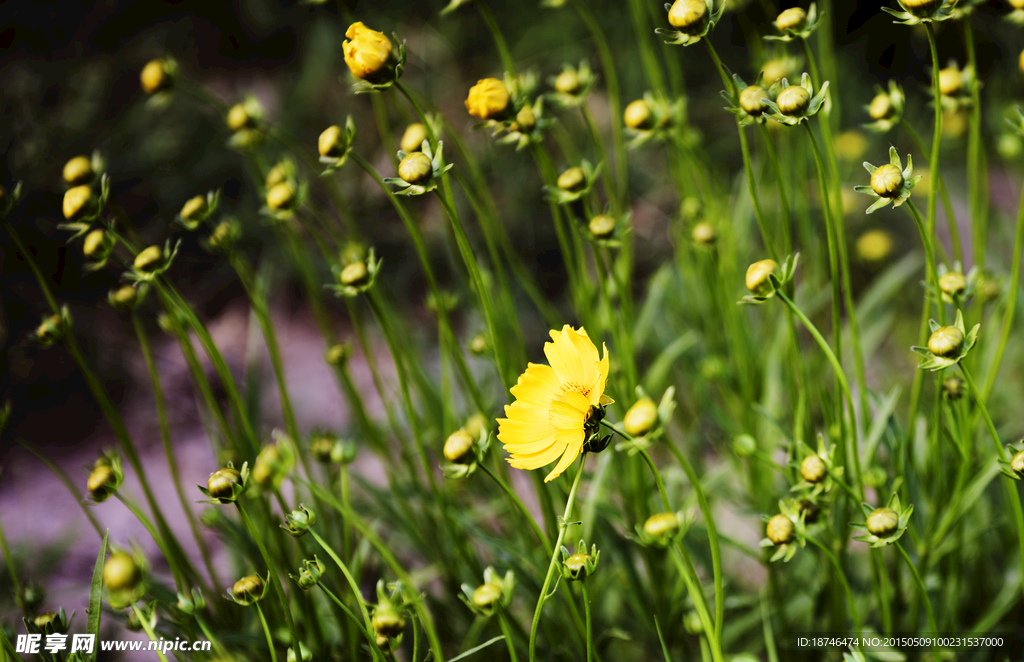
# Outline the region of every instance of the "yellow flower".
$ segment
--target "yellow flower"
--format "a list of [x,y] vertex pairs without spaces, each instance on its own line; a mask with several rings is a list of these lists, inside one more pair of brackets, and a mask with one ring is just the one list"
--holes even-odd
[[560,475],[580,453],[586,440],[585,429],[593,409],[613,402],[604,393],[609,367],[607,348],[603,345],[603,356],[599,358],[597,349],[583,328],[577,330],[566,324],[560,331],[549,331],[553,342],[545,344],[544,352],[551,366],[530,363],[511,391],[516,400],[505,408],[506,418],[498,419],[499,431],[497,436],[511,456],[508,461],[515,468],[533,470],[549,464],[561,456],[556,466],[544,480],[548,482]]
[[469,114],[484,120],[497,118],[504,114],[510,105],[510,97],[508,89],[503,82],[495,78],[487,78],[478,81],[476,85],[471,88],[465,103],[466,108]]
[[347,39],[343,44],[344,60],[353,74],[360,79],[369,79],[382,72],[391,57],[392,51],[392,43],[383,33],[367,28],[362,22],[356,22],[350,26],[346,32]]

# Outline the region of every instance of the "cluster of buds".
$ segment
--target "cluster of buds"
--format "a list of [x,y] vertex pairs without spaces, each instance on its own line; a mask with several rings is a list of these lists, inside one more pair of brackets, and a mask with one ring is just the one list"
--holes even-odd
[[260,209],[262,214],[278,221],[287,221],[293,217],[296,209],[300,207],[307,195],[307,184],[299,181],[294,163],[290,159],[285,159],[276,164],[268,173],[265,180],[265,206]]
[[920,354],[922,358],[918,369],[935,371],[956,365],[962,360],[975,345],[980,328],[980,324],[976,324],[969,332],[965,329],[962,313],[958,308],[955,320],[953,325],[941,326],[933,320],[929,321],[931,332],[926,347],[910,347],[913,352]]
[[668,21],[673,30],[659,28],[654,31],[667,37],[666,43],[687,46],[698,43],[715,25],[720,20],[725,8],[725,2],[719,3],[719,7],[715,9],[713,0],[676,0],[672,4],[666,3],[664,7],[668,14]]
[[343,166],[352,150],[356,132],[354,122],[351,116],[347,116],[344,129],[336,125],[330,126],[321,133],[318,139],[318,150],[320,162],[327,166],[322,175],[327,175]]
[[970,67],[961,70],[955,61],[950,60],[945,68],[940,69],[938,78],[939,96],[938,100],[944,111],[954,112],[971,105],[970,89],[975,83],[974,70]]
[[787,257],[781,268],[775,260],[767,259],[756,262],[749,266],[745,276],[745,284],[750,294],[746,296],[738,303],[755,305],[763,303],[769,299],[786,283],[792,279],[798,262],[799,254],[795,254]]
[[198,489],[209,498],[198,503],[223,504],[234,503],[242,495],[248,484],[249,474],[248,463],[243,464],[241,471],[234,469],[233,464],[229,461],[226,467],[219,469],[211,474],[205,487],[197,485]]
[[721,94],[729,104],[725,109],[736,116],[741,126],[747,126],[755,122],[762,123],[766,122],[770,108],[765,101],[769,99],[771,93],[765,86],[765,73],[760,71],[754,83],[749,85],[737,74],[733,75],[734,85],[739,94],[735,97],[724,90]]
[[784,78],[772,84],[766,97],[760,100],[767,108],[764,112],[772,119],[781,124],[794,126],[807,121],[824,107],[829,84],[826,80],[816,92],[809,76],[806,72],[801,75],[801,82],[797,85],[791,85],[788,79]]
[[62,607],[56,612],[53,611],[41,613],[31,618],[23,618],[27,633],[32,634],[48,635],[57,634],[66,634],[70,628],[70,623],[74,616],[74,611],[69,617]]
[[266,595],[269,585],[269,570],[266,579],[257,574],[252,574],[244,577],[235,582],[232,588],[226,592],[228,599],[242,606],[248,606],[262,599]]
[[[63,172],[64,182],[68,187],[62,200],[62,214],[67,222],[57,225],[59,229],[72,232],[69,242],[89,232],[105,207],[110,194],[109,176],[101,174],[97,180],[96,172],[101,172],[104,165],[102,157],[97,153],[90,159],[83,156],[75,157],[68,161]],[[93,188],[99,183],[99,195]],[[20,192],[19,188],[15,188],[15,195]],[[101,248],[97,243],[96,248]]]
[[453,164],[444,165],[443,154],[443,142],[438,141],[435,150],[431,145],[429,140],[425,140],[421,143],[419,151],[407,152],[401,149],[398,153],[398,178],[385,178],[383,182],[399,187],[395,194],[408,196],[420,195],[436,189],[445,173],[452,168]]
[[507,608],[511,602],[515,579],[512,571],[507,571],[503,578],[491,567],[487,567],[484,572],[484,582],[475,588],[468,584],[461,584],[462,594],[458,594],[460,598],[473,612],[483,616],[492,616],[496,610]]
[[[308,442],[308,447],[313,458],[322,464],[336,464],[347,465],[352,463],[356,456],[356,446],[352,442],[342,440],[333,432],[318,430],[311,433]],[[335,347],[344,347],[342,344]]]
[[542,139],[543,133],[554,121],[545,116],[544,97],[536,94],[537,81],[535,74],[527,73],[514,77],[506,73],[502,80],[492,77],[479,80],[469,91],[465,104],[468,113],[482,121],[479,126],[492,129],[500,144],[515,144],[517,151]]
[[101,455],[95,462],[88,477],[87,484],[88,499],[96,503],[103,502],[115,493],[122,483],[124,477],[119,457],[112,452]]
[[325,286],[329,290],[339,296],[350,297],[355,297],[369,290],[374,284],[383,260],[376,258],[374,249],[370,248],[365,259],[359,259],[348,263],[343,266],[336,264],[332,266],[332,270],[338,283]]
[[352,88],[357,93],[362,93],[389,88],[401,77],[406,58],[404,42],[400,41],[397,36],[393,34],[394,43],[381,32],[370,29],[361,22],[357,22],[350,25],[346,32],[346,40],[342,43],[344,59],[351,73],[358,81]]
[[885,507],[873,508],[868,504],[861,504],[867,520],[863,523],[851,523],[851,527],[865,532],[865,535],[854,537],[855,540],[868,543],[873,548],[883,547],[897,541],[906,530],[914,505],[909,505],[904,508],[901,504],[898,494],[894,492]]

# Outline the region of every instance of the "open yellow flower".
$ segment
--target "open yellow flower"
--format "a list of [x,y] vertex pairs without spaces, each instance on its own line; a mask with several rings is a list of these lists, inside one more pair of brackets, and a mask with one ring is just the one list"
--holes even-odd
[[582,450],[587,438],[587,427],[594,409],[614,402],[604,394],[609,367],[607,348],[603,345],[603,356],[599,357],[597,349],[583,328],[577,330],[566,324],[560,331],[549,331],[553,342],[545,344],[544,351],[550,365],[530,363],[511,391],[516,400],[505,408],[506,418],[498,419],[499,431],[497,436],[511,456],[508,460],[514,468],[531,470],[546,466],[560,457],[556,466],[545,479],[545,483],[557,477],[568,467]]
[[344,60],[353,74],[360,79],[370,79],[382,73],[391,58],[393,48],[390,40],[383,33],[367,28],[362,22],[356,22],[351,25],[346,32],[347,39],[343,44]]

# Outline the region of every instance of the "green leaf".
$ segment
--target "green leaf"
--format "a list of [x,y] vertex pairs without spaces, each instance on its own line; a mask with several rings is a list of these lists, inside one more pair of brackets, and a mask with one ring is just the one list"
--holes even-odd
[[[100,550],[95,565],[90,587],[89,606],[87,610],[87,633],[98,637],[100,628],[102,589],[102,574],[106,557],[109,529],[104,534]],[[89,660],[95,660],[98,646],[94,646],[94,650],[90,655]]]
[[504,636],[498,636],[455,657],[450,659],[449,662],[455,662],[464,659],[489,646],[500,641],[504,640]]

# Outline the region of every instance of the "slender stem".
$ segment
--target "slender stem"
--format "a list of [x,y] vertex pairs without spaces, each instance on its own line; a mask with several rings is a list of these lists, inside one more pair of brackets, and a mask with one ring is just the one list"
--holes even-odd
[[[944,179],[940,173],[938,178],[939,186],[939,194],[941,198],[952,245],[953,259],[962,262],[963,258],[962,245],[958,224],[953,206]],[[913,143],[926,159],[929,159],[930,152],[919,134],[905,117],[901,117],[900,124]]]
[[485,463],[481,462],[477,466],[491,478],[503,490],[530,525],[535,534],[546,548],[550,547],[550,540],[518,496],[507,483],[494,473]]
[[529,644],[529,662],[535,661],[536,642],[541,615],[544,604],[548,597],[547,591],[553,576],[564,536],[570,524],[568,520],[571,514],[579,484],[580,484],[586,462],[587,453],[583,452],[581,456],[579,467],[569,493],[564,514],[560,523],[558,536],[554,545],[552,554],[547,573],[541,589],[532,621]]
[[[932,636],[939,632],[933,611],[930,599],[927,594],[927,590],[923,581],[916,567],[911,560],[909,556],[900,543],[897,540],[894,544],[897,549],[912,573],[923,597],[928,621]],[[911,625],[916,627],[916,623]]]
[[[148,621],[144,615],[144,610],[140,610],[136,603],[132,603],[132,608],[142,627],[150,641],[157,642],[159,640]],[[160,649],[156,649],[158,658],[164,662],[168,662],[164,654]]]
[[177,494],[213,585],[214,591],[221,585],[211,558],[210,552],[203,538],[190,502],[185,494],[171,440],[166,401],[151,345],[148,335],[138,315],[132,313],[132,319],[151,381],[157,413],[161,439],[169,471]]
[[[255,608],[256,607],[265,635],[271,659],[271,662],[277,662],[277,658],[273,640],[270,629],[263,612],[258,602],[254,603]],[[294,642],[297,647],[299,642]]]
[[[848,415],[851,419],[851,424],[856,431],[853,399],[847,379],[840,363],[823,337],[813,324],[784,292],[776,290],[776,294],[794,313],[819,345],[835,372],[847,404]],[[856,432],[852,437],[852,453],[859,501],[865,501],[863,480],[860,465],[859,451]]]
[[711,656],[714,662],[724,662],[720,638],[714,635],[715,629],[709,614],[706,601],[690,557],[681,540],[677,540],[672,547],[673,557],[699,617],[706,637],[711,647]]
[[8,545],[7,539],[3,530],[2,523],[0,523],[0,551],[3,555],[8,572],[11,579],[14,590],[14,595],[20,599],[21,591],[21,585],[16,567]]
[[1021,275],[1022,253],[1024,253],[1024,189],[1023,187],[1016,221],[1011,271],[1009,277],[1009,287],[1000,331],[995,353],[986,373],[982,389],[978,394],[979,399],[984,402],[988,400],[993,388],[1000,369],[1011,331],[1017,303]]
[[[940,81],[940,67],[938,58],[937,45],[934,30],[930,22],[926,22],[925,26],[927,30],[928,39],[932,62],[932,74],[934,109],[934,127],[929,169],[930,185],[928,195],[927,220],[927,229],[929,238],[934,242],[937,206],[939,163],[942,133],[942,115]],[[939,305],[940,312],[943,306]]]
[[104,535],[104,531],[75,483],[62,468],[55,463],[38,448],[24,441],[18,441],[19,445],[41,461],[64,485],[73,498],[80,506],[92,526],[102,541]]
[[281,605],[293,645],[298,646],[301,640],[291,614],[289,605],[274,564],[267,551],[263,538],[256,529],[251,519],[239,500],[234,502],[250,534],[254,539],[266,565],[270,576],[270,581]]
[[[906,203],[917,225],[920,232],[926,255],[926,271],[937,296],[941,289],[939,284],[937,268],[935,262],[933,235],[924,224],[918,209],[912,199],[908,199]],[[945,308],[941,303],[937,305],[939,321],[941,324],[945,324]]]
[[789,256],[792,252],[792,230],[788,198],[785,189],[781,167],[777,156],[772,138],[765,123],[758,123],[760,127],[765,146],[774,171],[779,198],[781,215],[781,226],[783,230],[783,254]]
[[984,268],[986,264],[988,222],[986,208],[987,190],[982,189],[988,185],[985,160],[981,138],[981,109],[980,86],[973,32],[970,16],[966,16],[959,22],[962,30],[967,66],[972,72],[969,88],[971,103],[969,110],[969,125],[967,151],[967,177],[970,217],[973,235],[974,264],[980,268]]
[[513,78],[517,77],[516,67],[505,39],[495,18],[485,3],[480,0],[475,0],[474,4],[477,8],[487,28],[491,35],[497,49],[504,68]]
[[[499,608],[498,611],[498,619],[501,630],[503,634],[511,662],[518,662],[518,658],[516,653],[511,631],[505,614],[503,609]],[[588,612],[588,620],[589,618],[589,610]]]
[[587,662],[594,662],[595,658],[592,628],[591,603],[588,580],[585,577],[582,582],[582,590],[585,614],[586,626],[586,636]]
[[846,594],[855,633],[860,631],[860,621],[854,596],[848,583],[845,572],[839,563],[837,558],[828,547],[813,537],[809,535],[807,538],[825,554],[833,566]]

